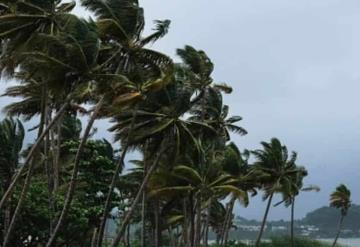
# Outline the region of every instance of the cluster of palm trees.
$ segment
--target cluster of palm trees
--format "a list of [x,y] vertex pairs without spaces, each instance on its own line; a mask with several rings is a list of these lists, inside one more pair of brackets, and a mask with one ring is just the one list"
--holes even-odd
[[[71,13],[76,2],[64,3],[60,0],[0,0],[0,66],[2,78],[16,80],[17,84],[6,89],[5,95],[22,99],[5,107],[5,112],[10,116],[21,116],[26,120],[39,121],[33,129],[38,131],[36,140],[26,151],[23,159],[19,158],[24,132],[21,122],[10,119],[2,122],[0,137],[1,147],[8,147],[0,151],[1,186],[2,247],[13,246],[14,232],[35,175],[47,181],[50,218],[47,240],[44,246],[58,246],[62,241],[59,237],[77,194],[80,167],[84,159],[84,150],[93,132],[94,122],[99,119],[109,119],[112,124],[110,130],[121,147],[119,156],[114,163],[114,168],[106,190],[101,192],[104,196],[97,222],[92,230],[91,245],[101,247],[103,243],[106,224],[114,208],[114,191],[120,191],[122,204],[128,205],[118,212],[120,225],[111,246],[115,247],[122,243],[129,244],[130,226],[140,221],[142,246],[161,246],[165,237],[169,239],[171,246],[184,246],[191,247],[208,246],[209,230],[216,232],[220,246],[226,246],[232,225],[234,204],[239,202],[246,206],[249,202],[249,194],[254,195],[259,191],[264,192],[264,200],[268,200],[266,210],[256,246],[260,243],[269,210],[275,194],[282,194],[284,204],[294,209],[295,198],[300,192],[312,188],[303,188],[303,179],[307,174],[306,169],[296,164],[296,153],[288,154],[287,148],[276,138],[262,144],[262,149],[242,152],[230,140],[231,134],[246,135],[246,130],[237,124],[243,119],[238,116],[229,116],[229,107],[223,103],[223,96],[232,92],[232,88],[224,83],[216,83],[211,76],[215,66],[204,52],[189,46],[176,50],[181,62],[176,64],[166,55],[146,47],[167,34],[170,20],[156,21],[153,33],[144,37],[144,13],[137,0],[80,0],[81,4],[95,15],[96,20],[84,20]],[[70,163],[71,171],[65,165],[63,154],[64,141],[75,135],[78,139],[76,151]],[[126,155],[133,150],[137,150],[142,158],[133,162],[135,167],[128,173],[120,175],[124,167]],[[84,131],[79,137],[79,122],[67,120],[85,114],[88,118]],[[64,200],[60,209],[55,209],[57,194],[62,194]],[[36,236],[28,236],[27,243],[36,240]],[[248,161],[251,155],[254,160],[253,164]],[[64,174],[68,174],[69,179],[64,179]]]

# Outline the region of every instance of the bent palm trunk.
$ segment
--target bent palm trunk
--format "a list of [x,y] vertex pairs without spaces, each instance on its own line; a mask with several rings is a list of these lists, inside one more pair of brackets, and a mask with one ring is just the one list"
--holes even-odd
[[294,239],[294,213],[295,201],[295,197],[292,198],[291,207],[291,247],[294,247],[295,246]]
[[97,239],[97,244],[95,245],[99,247],[102,245],[102,241],[105,230],[105,228],[107,220],[108,212],[110,211],[111,199],[112,192],[114,189],[116,184],[117,178],[121,168],[123,165],[125,157],[128,147],[128,145],[126,145],[123,150],[120,158],[118,162],[117,163],[115,170],[109,189],[107,196],[106,202],[105,203],[104,210],[101,222]]
[[142,183],[137,193],[136,197],[135,197],[129,210],[125,216],[121,225],[118,233],[111,246],[112,247],[117,247],[120,241],[123,237],[125,232],[126,227],[129,223],[132,216],[135,210],[135,208],[139,201],[145,188],[147,185],[151,176],[156,169],[162,155],[165,151],[166,149],[164,146],[164,142],[162,142],[161,147],[161,149],[157,155],[152,165],[149,169],[145,177],[144,178]]
[[233,198],[232,199],[230,202],[229,208],[229,212],[225,228],[224,239],[224,241],[223,246],[227,246],[227,245],[229,234],[230,229],[232,225],[233,216],[233,212],[234,206],[236,200],[237,199]]
[[48,241],[45,247],[51,247],[54,243],[56,239],[60,229],[67,215],[70,208],[75,189],[80,162],[81,155],[84,149],[91,130],[97,116],[104,102],[104,95],[97,104],[95,109],[88,123],[80,143],[75,157],[74,166],[72,175],[69,187],[67,193],[62,211],[55,228]]
[[206,221],[205,226],[205,231],[204,235],[203,242],[204,247],[207,247],[208,245],[208,241],[209,229],[211,213],[212,199],[211,197],[209,200],[209,205],[207,211]]
[[201,194],[199,194],[196,202],[195,211],[196,218],[195,229],[195,235],[194,246],[196,247],[200,247],[201,235],[201,205],[202,199]]
[[265,213],[263,219],[260,231],[255,244],[255,247],[257,247],[261,244],[260,243],[265,226],[267,218],[271,204],[273,196],[274,193],[272,192],[268,200],[268,202]]
[[221,247],[224,246],[225,236],[228,224],[229,219],[231,212],[230,210],[231,206],[231,201],[226,204],[226,211],[224,219],[221,230],[219,240],[218,242]]
[[337,234],[332,245],[332,247],[335,247],[337,243],[338,238],[339,238],[343,222],[344,218],[344,215],[342,214],[338,224],[338,227]]

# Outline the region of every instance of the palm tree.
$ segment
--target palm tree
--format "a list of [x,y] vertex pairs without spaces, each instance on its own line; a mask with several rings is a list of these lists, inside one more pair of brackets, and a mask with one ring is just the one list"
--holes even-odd
[[[248,173],[250,168],[248,161],[251,153],[247,150],[245,150],[242,153],[235,144],[231,141],[226,147],[224,151],[224,159],[222,163],[223,170],[239,180],[240,181],[236,186],[244,191],[249,192],[253,195],[252,196],[256,195],[255,185],[252,178],[247,178]],[[226,207],[226,212],[221,231],[219,241],[221,246],[226,246],[227,244],[228,236],[230,228],[232,225],[232,221],[233,209],[236,202],[236,198],[232,196]],[[244,201],[240,201],[244,207],[248,206],[249,200]]]
[[[102,51],[99,55],[99,64],[98,69],[107,73],[124,75],[133,82],[127,90],[118,92],[114,100],[104,104],[109,107],[104,111],[111,115],[123,110],[122,106],[124,102],[131,103],[135,103],[145,98],[147,93],[158,90],[167,84],[172,76],[173,67],[172,60],[163,54],[162,54],[144,47],[150,43],[154,42],[164,36],[167,32],[170,24],[170,20],[160,21],[156,22],[155,32],[147,37],[142,37],[141,35],[144,28],[144,15],[143,10],[139,5],[138,1],[134,0],[108,1],[92,0],[81,0],[82,5],[93,12],[97,18],[96,24],[99,32],[103,47]],[[122,166],[128,148],[127,139],[131,138],[131,130],[127,136],[123,140],[121,159],[118,162],[113,179],[108,192],[102,221],[99,228],[97,239],[97,247],[101,245],[110,204],[112,191],[116,183],[117,174]],[[137,116],[133,115],[133,119]]]
[[[96,76],[89,76],[89,72],[94,64],[94,60],[96,57],[97,38],[94,34],[89,25],[83,21],[78,19],[74,16],[68,14],[66,20],[62,20],[59,24],[62,28],[62,32],[60,32],[56,35],[49,35],[43,34],[33,37],[29,43],[37,41],[44,45],[47,48],[41,48],[31,52],[24,52],[21,54],[27,58],[26,63],[22,66],[27,70],[36,74],[35,78],[40,78],[44,81],[51,83],[54,89],[59,81],[65,81],[64,85],[60,88],[69,90],[60,90],[60,92],[66,93],[70,91],[65,102],[60,108],[55,117],[51,120],[43,133],[39,137],[29,154],[22,169],[30,162],[29,171],[23,187],[22,195],[20,198],[7,234],[10,236],[12,229],[21,206],[32,176],[33,164],[30,160],[42,140],[67,108],[71,100],[74,100],[79,93],[76,87],[81,84],[93,80]],[[3,197],[2,204],[6,200],[19,177],[17,174],[7,192]],[[79,35],[78,29],[81,28],[83,32]],[[7,236],[4,241],[4,247],[8,240]],[[50,67],[50,70],[45,69]],[[42,68],[40,71],[38,68]]]
[[290,181],[291,181],[290,187],[289,187],[281,192],[282,196],[283,196],[283,200],[275,204],[274,206],[277,206],[283,203],[284,203],[286,207],[291,207],[290,228],[290,234],[291,246],[294,247],[295,243],[294,234],[294,227],[295,205],[295,200],[298,195],[302,192],[317,191],[315,192],[321,191],[319,187],[315,185],[304,186],[303,183],[304,178],[308,175],[308,174],[307,170],[303,167],[301,166],[297,166],[298,172],[294,174]]
[[341,210],[341,216],[338,224],[338,228],[336,236],[332,245],[332,247],[335,247],[340,234],[343,222],[344,219],[347,214],[349,209],[351,206],[351,193],[349,189],[343,184],[342,184],[337,187],[335,191],[331,193],[330,198],[330,206]]
[[258,178],[259,184],[264,191],[264,200],[268,200],[265,212],[257,239],[255,245],[257,247],[259,246],[261,239],[263,233],[273,197],[275,193],[284,193],[284,191],[289,191],[294,183],[293,182],[294,175],[298,173],[299,171],[295,164],[297,155],[293,151],[290,157],[289,157],[287,148],[276,138],[272,138],[270,142],[262,142],[263,149],[252,151],[252,153],[255,157],[256,160],[250,173]]
[[[242,201],[247,200],[247,196],[245,192],[235,186],[238,181],[231,176],[223,173],[216,164],[208,166],[207,176],[203,177],[194,166],[181,165],[175,166],[170,174],[164,171],[157,176],[155,174],[154,179],[159,182],[154,183],[154,187],[151,189],[150,196],[153,197],[162,197],[167,196],[171,198],[177,197],[181,193],[182,195],[187,194],[192,202],[196,198],[195,209],[199,204],[201,209],[207,209],[207,214],[211,213],[210,207],[212,206],[217,199],[226,197],[227,195],[231,194],[236,198]],[[205,245],[207,242],[207,238],[205,242],[205,236],[207,236],[208,224],[210,223],[209,218],[205,221],[203,228]],[[188,222],[192,222],[195,216],[195,212],[190,212],[189,216],[190,220],[186,219],[184,214],[182,219]],[[190,245],[196,245],[196,239],[190,238]],[[188,231],[187,226],[182,231]]]
[[[198,152],[198,143],[192,131],[193,128],[211,128],[210,126],[194,121],[184,119],[183,116],[188,110],[191,94],[177,82],[173,82],[163,90],[148,96],[147,100],[144,104],[140,104],[136,114],[137,117],[133,129],[133,134],[129,141],[129,145],[139,147],[144,150],[144,148],[153,147],[153,151],[145,151],[154,154],[160,153],[163,156],[162,146],[166,145],[169,150],[167,155],[173,163],[179,156],[181,152],[190,146],[195,148],[192,150]],[[111,130],[116,132],[117,139],[125,139],[130,129],[131,119],[133,115],[133,111],[120,113],[114,116],[116,123]],[[152,160],[152,164],[148,169],[143,182],[139,190],[141,195],[151,175],[151,173],[155,171],[158,163],[161,157]],[[123,221],[123,227],[119,230],[118,238],[120,239],[129,218],[134,210],[129,210],[126,220]],[[132,209],[134,209],[137,202],[135,196]]]

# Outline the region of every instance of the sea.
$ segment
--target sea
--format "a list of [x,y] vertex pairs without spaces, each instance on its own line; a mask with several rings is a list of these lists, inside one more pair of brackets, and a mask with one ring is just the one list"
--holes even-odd
[[[360,238],[339,238],[338,241],[339,244],[344,247],[360,247]],[[322,241],[328,243],[332,243],[334,239],[318,239],[316,240]],[[216,241],[210,241],[210,243],[214,242]],[[265,239],[264,241],[266,241]],[[246,244],[246,241],[245,242]]]
[[[360,247],[360,238],[339,238],[338,241],[338,243],[345,247]],[[332,243],[334,239],[318,239],[320,240],[328,243]]]

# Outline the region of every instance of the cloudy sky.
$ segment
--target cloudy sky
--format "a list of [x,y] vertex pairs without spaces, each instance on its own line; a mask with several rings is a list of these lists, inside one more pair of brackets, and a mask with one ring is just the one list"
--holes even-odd
[[[148,33],[151,29],[153,19],[172,19],[170,33],[152,47],[175,57],[175,49],[188,44],[205,51],[215,63],[214,77],[216,81],[225,82],[233,86],[234,92],[224,100],[230,105],[232,114],[244,117],[242,124],[250,133],[244,137],[234,137],[235,142],[242,148],[254,149],[259,148],[259,142],[274,137],[280,138],[289,148],[299,153],[299,163],[307,167],[309,174],[305,184],[317,184],[323,190],[319,193],[305,193],[298,199],[297,210],[297,217],[303,217],[308,211],[327,204],[329,193],[340,183],[346,183],[352,190],[354,203],[360,203],[359,185],[360,171],[360,112],[359,108],[360,76],[360,2],[356,0],[176,0],[139,0],[145,10]],[[250,218],[261,218],[265,205],[259,197],[252,200],[248,209],[237,207],[237,214]],[[288,218],[289,210],[279,207],[270,212],[270,219]],[[97,124],[100,134],[105,134],[106,123],[102,122]],[[76,13],[85,17],[88,14],[78,7]],[[1,99],[1,105],[7,99]]]

